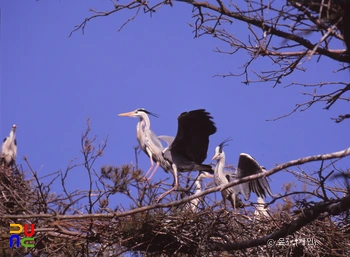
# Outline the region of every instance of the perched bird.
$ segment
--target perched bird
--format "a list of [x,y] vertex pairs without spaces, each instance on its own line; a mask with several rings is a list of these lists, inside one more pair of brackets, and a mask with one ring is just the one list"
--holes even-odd
[[[124,113],[119,114],[119,116],[127,116],[137,118],[139,118],[139,122],[137,123],[136,130],[136,135],[140,148],[148,155],[150,159],[151,165],[148,171],[146,172],[145,177],[151,172],[149,180],[153,175],[160,165],[166,172],[171,171],[171,164],[165,160],[162,153],[164,149],[160,141],[157,137],[155,133],[150,129],[150,120],[148,116],[149,114],[155,117],[159,117],[157,115],[146,110],[142,108],[139,108],[134,111],[130,112]],[[157,164],[154,168],[154,161]]]
[[[202,191],[202,183],[204,178],[213,178],[213,175],[207,172],[200,172],[196,179],[194,183],[195,187],[195,195],[201,193]],[[198,207],[200,200],[199,198],[196,198],[188,202],[184,205],[182,210],[185,211],[189,210],[195,213],[198,211]]]
[[[254,158],[247,154],[243,153],[240,154],[238,165],[237,169],[235,173],[231,173],[224,171],[225,161],[225,154],[223,148],[230,139],[226,139],[216,147],[214,156],[213,156],[212,160],[217,160],[217,164],[214,171],[214,179],[217,186],[224,184],[227,184],[237,179],[264,172],[264,168],[259,165]],[[268,182],[266,178],[260,178],[255,180],[239,184],[229,188],[223,190],[222,195],[224,199],[229,199],[233,205],[233,206],[236,211],[236,196],[241,193],[247,202],[249,200],[251,191],[257,194],[258,197],[266,198],[266,193],[272,196],[271,190]]]
[[209,142],[209,136],[215,133],[217,130],[210,114],[203,109],[200,109],[181,113],[178,118],[178,130],[175,138],[167,148],[163,152],[164,159],[172,164],[172,168],[174,175],[174,187],[160,196],[156,201],[160,201],[165,196],[174,190],[178,188],[178,172],[201,171],[206,171],[210,173],[215,173],[210,165],[202,164],[202,162],[206,159]]
[[[225,164],[225,154],[222,149],[225,145],[225,143],[230,140],[228,139],[227,139],[218,145],[215,150],[215,154],[212,159],[213,160],[217,159],[217,163],[214,170],[214,181],[217,186],[224,184],[228,184],[229,182],[229,177],[226,176],[232,174],[229,172],[224,170]],[[240,192],[240,190],[238,185],[236,185],[223,190],[221,193],[225,204],[225,199],[229,200],[234,210],[240,205],[244,205],[238,195]]]
[[11,131],[10,132],[9,136],[5,138],[2,145],[0,158],[1,166],[2,168],[7,167],[7,168],[12,167],[15,163],[16,158],[17,154],[17,144],[15,136],[15,134],[17,126],[14,124]]

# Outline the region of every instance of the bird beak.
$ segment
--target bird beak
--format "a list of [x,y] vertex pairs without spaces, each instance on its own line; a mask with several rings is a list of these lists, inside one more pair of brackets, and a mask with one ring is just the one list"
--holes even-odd
[[129,117],[134,115],[134,112],[127,112],[125,113],[121,113],[117,115],[119,116],[129,116]]
[[212,160],[213,160],[217,159],[218,155],[219,154],[215,154],[212,158]]

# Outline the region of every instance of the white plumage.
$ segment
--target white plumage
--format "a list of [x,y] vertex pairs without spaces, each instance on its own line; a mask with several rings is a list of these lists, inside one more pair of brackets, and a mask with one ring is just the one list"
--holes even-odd
[[269,208],[267,207],[265,207],[265,202],[263,198],[261,197],[257,197],[257,201],[256,210],[255,209],[254,215],[258,217],[270,217],[269,212]]
[[[198,198],[193,199],[189,202],[187,202],[177,208],[177,211],[182,212],[188,212],[197,213],[199,208],[199,205],[201,200],[198,196]],[[194,195],[196,195],[202,192],[202,183],[204,178],[213,178],[213,175],[208,172],[202,171],[204,172],[201,171],[194,182],[195,189],[194,191]]]
[[15,124],[12,126],[12,130],[10,132],[9,136],[4,139],[1,150],[1,160],[0,158],[1,167],[12,167],[15,163],[16,158],[17,154],[17,143],[16,141],[15,134],[17,126]]
[[[212,178],[213,176],[213,175],[207,172],[200,172],[200,173],[195,181],[195,194],[198,194],[202,192],[202,188],[201,184],[204,178]],[[200,198],[196,198],[187,203],[190,205],[186,207],[188,208],[189,207],[193,213],[196,213],[198,210],[198,206],[200,202]]]

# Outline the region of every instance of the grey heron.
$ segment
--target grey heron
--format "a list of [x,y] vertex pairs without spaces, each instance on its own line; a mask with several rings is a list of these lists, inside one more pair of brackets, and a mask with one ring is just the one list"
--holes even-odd
[[9,136],[5,138],[2,145],[0,158],[1,166],[2,167],[12,167],[15,163],[16,158],[17,154],[17,145],[15,132],[16,132],[17,127],[14,123],[10,132]]
[[[223,148],[230,139],[226,139],[216,147],[214,156],[213,156],[212,160],[217,159],[217,164],[214,171],[214,179],[217,186],[229,183],[237,179],[264,172],[264,168],[259,165],[255,159],[248,154],[242,152],[239,157],[238,167],[235,173],[229,173],[224,171],[225,161],[225,153],[223,150]],[[268,182],[266,178],[260,178],[255,180],[239,184],[232,187],[226,189],[222,191],[222,195],[224,199],[229,199],[233,205],[233,206],[236,211],[236,197],[239,193],[242,194],[246,201],[249,201],[251,190],[258,195],[256,196],[265,198],[267,193],[272,196],[271,190]]]
[[178,188],[178,172],[202,171],[206,171],[213,174],[214,172],[211,166],[206,164],[202,164],[205,159],[206,159],[209,142],[209,136],[215,133],[217,130],[210,114],[203,109],[199,109],[181,113],[178,118],[178,130],[175,138],[167,148],[163,152],[163,156],[168,162],[172,164],[172,168],[174,175],[174,187],[162,194],[157,200],[158,201],[174,190]]
[[[145,177],[151,172],[149,179],[150,179],[158,168],[160,165],[167,173],[171,168],[171,164],[163,158],[163,154],[162,152],[164,149],[160,141],[150,127],[150,120],[148,116],[149,114],[155,117],[159,117],[157,115],[146,110],[142,108],[140,108],[133,111],[119,114],[119,116],[126,116],[130,117],[139,118],[139,122],[137,123],[136,130],[136,135],[140,148],[148,155],[150,159],[151,165],[148,171],[146,172]],[[154,161],[157,164],[154,168]]]

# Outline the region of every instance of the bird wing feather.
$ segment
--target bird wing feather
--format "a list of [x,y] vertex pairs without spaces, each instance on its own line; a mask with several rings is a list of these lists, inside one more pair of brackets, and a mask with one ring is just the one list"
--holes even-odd
[[[272,195],[269,183],[265,177],[263,177],[240,185],[241,191],[244,196],[246,200],[250,198],[250,192],[252,191],[257,194],[257,196],[266,198],[266,194]],[[251,156],[249,154],[241,153],[239,159],[237,173],[237,178],[242,178],[248,176],[258,174],[263,172],[262,168],[256,160]]]
[[145,131],[147,145],[151,148],[151,151],[156,152],[162,152],[163,150],[163,146],[160,141],[156,134],[150,129],[149,129]]
[[237,173],[238,178],[240,178],[252,175],[257,174],[261,172],[261,168],[257,161],[251,156],[249,154],[241,153],[239,157],[239,159]]
[[[237,185],[227,188],[227,191],[231,193],[231,194],[233,193],[237,194],[242,193],[240,187],[240,185]],[[233,173],[229,173],[227,172],[225,173],[224,173],[226,180],[227,178],[227,183],[229,183],[237,179],[236,176],[237,175]]]
[[162,136],[158,136],[158,140],[159,139],[163,141],[164,141],[167,145],[168,148],[173,142],[175,138],[176,137],[164,135],[160,135]]
[[209,136],[215,133],[217,130],[210,114],[203,109],[198,109],[180,114],[178,118],[178,129],[177,134],[174,141],[171,146],[171,150],[173,153],[177,153],[184,156],[188,159],[197,163],[202,163],[206,159],[209,142]]

